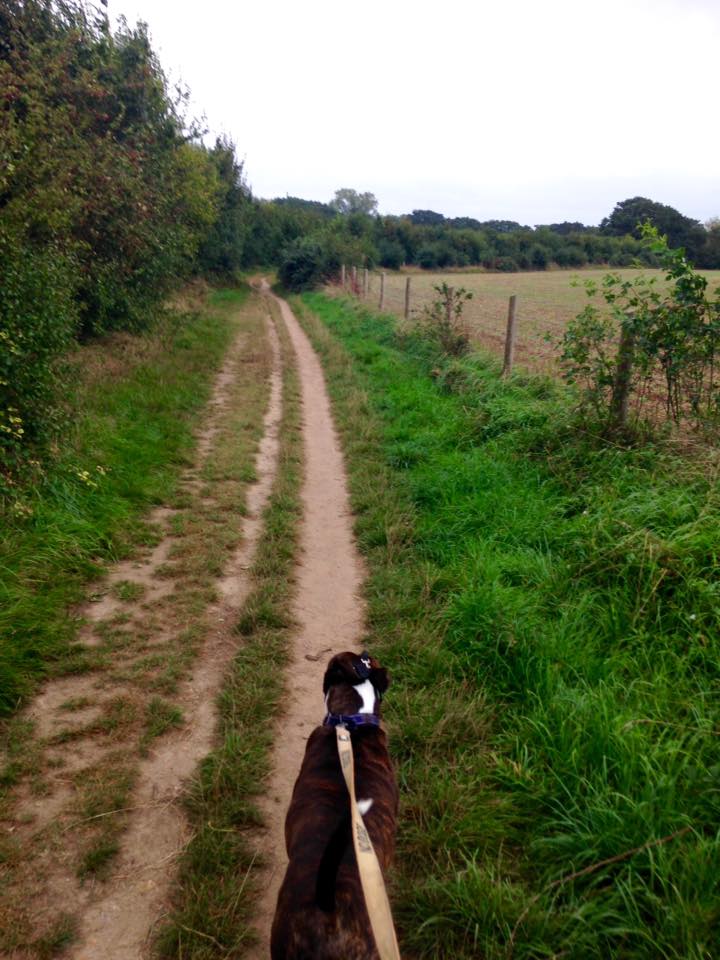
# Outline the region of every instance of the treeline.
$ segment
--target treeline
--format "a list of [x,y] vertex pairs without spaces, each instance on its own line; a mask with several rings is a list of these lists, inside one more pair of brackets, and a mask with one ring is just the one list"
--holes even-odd
[[[410,216],[375,216],[357,212],[328,218],[326,214],[315,213],[315,223],[300,237],[282,249],[280,260],[280,277],[289,289],[303,289],[337,273],[341,262],[392,269],[410,265],[430,270],[450,268],[477,267],[492,271],[544,270],[552,267],[579,268],[592,264],[630,266],[638,262],[650,266],[655,266],[654,256],[640,240],[630,235],[615,237],[584,228],[580,231],[564,233],[550,227],[514,227],[507,221],[492,221],[474,226],[458,226],[456,221],[429,223],[417,215],[428,211],[416,211]],[[294,209],[312,215],[303,202],[296,200]],[[286,211],[294,207],[285,200],[282,208]],[[471,218],[458,218],[462,223]]]
[[[508,220],[479,221],[469,217],[447,218],[432,210],[416,210],[405,216],[377,216],[367,203],[348,204],[348,190],[343,190],[342,208],[339,204],[320,205],[295,198],[273,201],[286,209],[295,209],[316,217],[315,229],[292,248],[284,270],[289,286],[300,286],[315,273],[330,275],[337,267],[339,247],[352,247],[356,262],[365,266],[396,269],[409,264],[428,269],[475,267],[496,271],[542,270],[553,267],[578,268],[588,265],[631,266],[637,263],[648,266],[657,266],[655,255],[640,239],[640,224],[649,221],[667,236],[671,247],[684,247],[692,264],[705,269],[720,268],[720,222],[714,221],[705,226],[662,204],[640,197],[620,202],[598,227],[590,227],[576,221],[530,227]],[[350,207],[350,211],[340,216],[336,210]]]

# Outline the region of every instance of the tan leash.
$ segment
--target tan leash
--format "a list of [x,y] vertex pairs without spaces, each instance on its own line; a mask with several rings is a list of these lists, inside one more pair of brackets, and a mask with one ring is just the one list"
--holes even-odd
[[373,934],[381,960],[401,960],[388,897],[380,865],[358,807],[355,793],[354,762],[350,732],[342,723],[335,727],[340,763],[350,797],[353,841],[362,888]]

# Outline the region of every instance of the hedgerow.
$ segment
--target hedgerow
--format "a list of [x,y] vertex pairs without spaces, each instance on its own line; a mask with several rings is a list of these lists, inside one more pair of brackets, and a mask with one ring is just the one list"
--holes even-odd
[[27,464],[57,430],[59,419],[58,362],[75,337],[85,338],[120,329],[140,330],[150,323],[154,309],[172,286],[193,268],[198,248],[218,217],[221,177],[207,150],[192,140],[196,132],[182,120],[183,97],[171,92],[142,25],[131,29],[123,21],[114,33],[104,12],[74,0],[55,5],[49,0],[0,0],[0,247],[0,499],[6,499]]

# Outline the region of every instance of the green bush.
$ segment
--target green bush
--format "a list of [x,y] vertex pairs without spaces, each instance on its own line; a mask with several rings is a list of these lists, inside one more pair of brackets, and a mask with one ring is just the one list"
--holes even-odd
[[55,433],[61,419],[56,400],[59,373],[58,360],[71,342],[76,329],[77,312],[73,299],[73,263],[59,251],[52,248],[28,258],[22,248],[13,244],[12,239],[0,231],[0,500],[6,497],[35,449]]
[[546,269],[548,262],[548,256],[547,252],[542,246],[537,245],[532,247],[529,253],[529,257],[532,268],[538,270],[542,270]]
[[319,240],[307,237],[298,239],[286,249],[279,266],[278,275],[281,283],[287,290],[295,292],[312,289],[320,284],[325,277],[327,267],[326,254]]
[[0,256],[0,470],[3,500],[31,460],[37,457],[59,426],[58,361],[77,335],[84,338],[119,329],[139,330],[148,325],[165,294],[192,270],[199,246],[216,221],[220,202],[218,165],[208,151],[194,143],[180,116],[181,99],[170,92],[143,25],[131,30],[123,21],[114,34],[103,14],[74,0],[56,4],[48,0],[0,1]]
[[396,241],[381,240],[378,246],[379,261],[381,266],[391,269],[400,269],[404,262],[405,254],[404,249],[400,243]]
[[435,269],[439,266],[439,259],[440,251],[438,245],[434,244],[425,244],[418,250],[417,257],[417,263],[424,269],[430,270]]
[[569,244],[558,249],[554,255],[554,259],[557,265],[563,267],[581,267],[587,264],[587,256],[583,248],[578,245]]
[[[637,418],[643,400],[656,394],[661,383],[665,385],[664,403],[666,419],[679,422],[683,419],[693,419],[697,427],[717,429],[720,398],[715,375],[720,338],[720,289],[712,298],[707,295],[707,279],[694,271],[682,250],[672,250],[649,222],[642,227],[643,242],[665,272],[666,288],[658,287],[657,278],[638,274],[627,280],[615,273],[605,274],[600,283],[592,279],[584,282],[589,301],[585,308],[567,327],[561,343],[565,379],[579,387],[583,405],[590,407],[612,432],[627,430],[632,405]],[[606,304],[603,310],[595,304],[599,293]]]

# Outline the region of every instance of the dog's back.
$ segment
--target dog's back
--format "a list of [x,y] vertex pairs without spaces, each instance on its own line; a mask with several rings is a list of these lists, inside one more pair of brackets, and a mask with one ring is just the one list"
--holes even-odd
[[[351,834],[349,797],[338,759],[335,730],[328,725],[315,728],[309,739],[286,819],[286,842],[289,864],[279,895],[271,937],[271,960],[378,960],[362,891]],[[386,734],[378,726],[359,726],[352,733],[357,799],[373,801],[363,818],[383,870],[389,865],[393,854],[398,792],[387,750]]]

